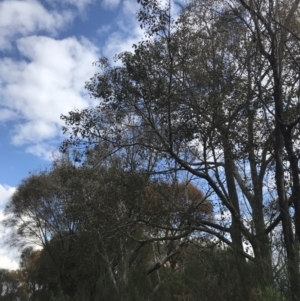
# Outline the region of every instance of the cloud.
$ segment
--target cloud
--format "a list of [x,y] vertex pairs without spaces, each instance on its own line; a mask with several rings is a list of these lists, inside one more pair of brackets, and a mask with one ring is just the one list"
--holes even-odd
[[94,0],[63,0],[66,2],[72,5],[73,5],[78,8],[78,10],[82,12],[87,6],[94,3],[96,1]]
[[15,256],[12,256],[12,251],[10,250],[0,249],[0,268],[3,269],[14,270],[18,269],[19,266],[18,261],[19,253],[16,251],[14,252]]
[[17,188],[13,187],[4,184],[0,184],[0,207],[1,207],[6,204],[10,197],[12,196],[16,189]]
[[55,127],[55,123],[51,122],[47,122],[43,120],[39,119],[41,120],[31,120],[27,121],[23,124],[17,124],[15,127],[14,131],[15,133],[12,138],[12,141],[14,145],[22,145],[30,143],[30,144],[38,141],[42,141],[46,139],[50,139],[56,136],[56,135],[59,130],[59,128]]
[[97,30],[97,34],[102,35],[100,34],[107,33],[110,29],[111,31],[112,26],[110,25],[104,25],[102,26]]
[[[91,0],[76,0],[50,1],[49,5],[53,8],[47,10],[37,0],[6,0],[0,4],[0,15],[5,13],[5,18],[0,20],[0,47],[7,47],[11,41],[19,54],[19,59],[8,57],[0,59],[0,122],[15,121],[14,126],[11,131],[11,140],[14,145],[25,146],[26,152],[46,158],[56,149],[61,139],[61,128],[63,124],[60,119],[60,114],[66,114],[75,108],[80,109],[94,104],[98,101],[89,98],[84,87],[85,81],[92,77],[97,70],[92,64],[98,59],[99,55],[98,49],[88,39],[72,37],[60,40],[54,38],[55,34],[70,22],[74,15],[68,7],[72,6],[81,9],[94,2]],[[107,39],[102,49],[102,54],[112,59],[115,54],[125,51],[131,51],[133,44],[140,40],[143,35],[135,16],[138,6],[134,0],[124,0],[117,19],[117,29]],[[113,25],[107,25],[99,28],[99,33],[112,31]],[[119,1],[110,1],[111,5],[119,5]],[[39,30],[43,35],[32,35]],[[65,19],[61,16],[65,13],[70,16]],[[58,10],[58,6],[65,9]],[[45,34],[52,35],[46,38]]]
[[109,58],[112,62],[115,55],[125,51],[132,51],[132,45],[136,43],[141,40],[144,36],[144,31],[140,27],[140,25],[136,18],[136,13],[138,10],[139,6],[136,1],[130,0],[126,0],[122,2],[122,7],[119,15],[117,18],[117,29],[109,35],[102,49],[102,52],[104,56]]
[[57,156],[60,154],[57,147],[57,143],[55,143],[55,140],[52,144],[51,141],[47,141],[47,143],[43,143],[43,142],[36,144],[31,145],[27,147],[26,148],[25,150],[26,152],[45,159],[49,161],[51,161]]
[[94,3],[95,3],[96,0],[46,0],[47,3],[52,7],[58,10],[62,10],[68,8],[68,9],[72,8],[73,9],[75,8],[78,12],[83,13],[88,6]]
[[11,48],[11,42],[17,38],[23,36],[27,36],[33,33],[44,32],[53,36],[57,34],[58,30],[63,28],[74,19],[74,14],[71,10],[55,11],[57,10],[48,11],[38,2],[34,0],[27,0],[23,1],[15,0],[7,0],[0,3],[0,50],[6,50]]
[[[3,245],[0,245],[1,246],[0,251],[0,268],[7,269],[17,269],[18,267],[19,251],[15,248],[11,248],[3,247]],[[13,194],[15,192],[16,188],[4,184],[0,184],[0,207],[3,208],[6,203],[7,203],[9,199]],[[3,209],[0,209],[0,240],[2,243],[11,230],[3,227],[1,223],[4,218],[4,216]]]
[[116,9],[118,6],[120,2],[120,0],[103,0],[102,3],[103,8],[110,10]]
[[0,122],[4,122],[10,120],[16,119],[18,115],[13,112],[7,109],[3,108],[1,109],[0,110]]
[[[15,247],[10,245],[11,239],[13,232],[17,230],[15,229],[3,226],[3,222],[6,217],[4,213],[4,206],[16,190],[16,188],[4,184],[0,184],[0,209],[0,225],[0,269],[4,269],[15,270],[19,268],[19,262],[21,250],[20,245]],[[31,246],[35,249],[40,249],[41,247],[36,244],[29,244],[26,246]]]
[[135,18],[138,11],[141,7],[137,2],[137,1],[128,0],[124,0],[123,2],[122,11],[124,14],[130,17],[134,16]]
[[[3,210],[0,210],[0,241],[2,242],[0,250],[0,268],[14,270],[18,268],[19,264],[20,251],[17,248],[9,247],[3,244],[3,240],[4,242],[8,236],[11,234],[11,229],[5,228],[2,224],[3,218],[4,220],[4,215]],[[6,187],[4,184],[4,186],[0,184],[0,194],[1,192],[1,187]]]
[[23,59],[18,61],[7,58],[0,60],[0,112],[6,119],[18,115],[20,121],[17,122],[12,132],[12,142],[16,145],[26,145],[30,144],[30,153],[37,149],[37,154],[41,154],[41,147],[37,145],[46,141],[56,139],[60,134],[60,130],[62,123],[60,119],[60,114],[66,114],[75,108],[83,108],[88,106],[92,103],[84,87],[84,83],[94,74],[96,70],[92,65],[98,58],[98,51],[96,47],[85,38],[78,39],[73,37],[61,40],[57,40],[49,37],[39,36],[32,36],[23,38],[17,40],[17,47]]

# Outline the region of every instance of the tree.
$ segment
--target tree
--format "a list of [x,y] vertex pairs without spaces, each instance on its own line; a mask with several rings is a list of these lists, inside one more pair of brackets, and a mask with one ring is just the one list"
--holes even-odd
[[[78,169],[68,161],[64,159],[54,162],[50,170],[43,171],[38,174],[32,174],[19,185],[17,190],[8,203],[5,209],[7,217],[4,222],[8,226],[12,228],[13,236],[9,238],[9,243],[17,244],[23,247],[35,245],[42,247],[42,253],[35,253],[25,249],[23,255],[28,259],[24,261],[28,266],[24,268],[29,277],[33,278],[32,285],[29,289],[33,295],[39,298],[46,290],[50,299],[49,291],[59,295],[61,290],[73,300],[81,289],[80,284],[86,284],[91,278],[96,281],[93,277],[98,266],[90,262],[90,269],[86,270],[85,260],[78,260],[84,257],[91,250],[91,257],[95,260],[95,253],[96,247],[91,240],[87,240],[84,235],[85,227],[89,218],[89,211],[85,209],[88,199],[93,196],[93,181],[85,181],[84,169]],[[80,281],[79,273],[84,276],[87,282]],[[47,270],[46,277],[43,277],[42,269]],[[31,285],[31,278],[26,278],[29,287]],[[35,257],[36,262],[32,262]],[[56,279],[57,283],[52,280]]]
[[23,280],[22,274],[18,271],[11,271],[3,269],[1,269],[0,272],[0,300],[3,301],[26,301],[28,300],[26,292],[26,289]]
[[[99,289],[99,282],[103,281],[109,288],[113,288],[115,295],[120,297],[129,284],[130,273],[132,269],[141,269],[145,274],[151,263],[150,256],[160,247],[160,256],[166,257],[160,266],[174,258],[183,244],[174,244],[173,240],[180,236],[185,237],[192,232],[187,224],[189,219],[208,218],[212,211],[212,206],[195,186],[176,183],[160,182],[151,180],[148,175],[128,168],[128,160],[123,153],[111,157],[96,166],[92,165],[101,155],[101,149],[90,150],[84,165],[77,167],[64,157],[54,162],[51,169],[34,174],[23,180],[7,205],[5,211],[7,215],[5,223],[13,229],[14,239],[9,241],[25,247],[37,243],[42,249],[34,252],[30,247],[23,250],[21,261],[21,268],[31,300],[62,298],[97,300]],[[175,223],[183,224],[176,231],[169,231],[168,227]],[[158,205],[164,208],[163,212],[156,210]],[[160,244],[164,240],[168,242],[164,245]],[[153,249],[149,246],[157,242]]]
[[[191,225],[191,229],[200,229],[214,235],[241,255],[255,262],[258,276],[265,285],[273,285],[273,277],[270,240],[269,235],[281,221],[289,269],[291,292],[295,299],[299,297],[299,275],[292,215],[295,211],[295,227],[298,238],[298,205],[300,193],[298,166],[298,110],[299,106],[298,87],[298,30],[299,26],[298,1],[227,1],[220,3],[216,1],[196,1],[185,8],[180,16],[172,19],[170,4],[163,8],[158,1],[139,1],[142,7],[138,17],[146,33],[147,39],[133,46],[133,53],[127,52],[118,55],[121,65],[113,67],[103,57],[99,62],[100,71],[86,85],[92,96],[100,100],[97,107],[74,112],[62,117],[66,124],[63,131],[70,135],[64,144],[76,148],[84,143],[87,150],[94,144],[108,143],[115,151],[130,146],[138,146],[142,152],[156,156],[158,163],[150,170],[154,174],[168,174],[185,171],[195,177],[206,195],[219,204],[221,220],[212,222],[203,220]],[[244,251],[243,240],[251,244],[254,254],[254,258]],[[272,205],[278,201],[279,211]],[[230,226],[226,214],[230,215]]]
[[[255,44],[260,55],[261,75],[260,81],[256,83],[255,90],[261,104],[268,111],[267,116],[271,119],[273,135],[272,139],[275,165],[275,173],[276,187],[280,211],[280,215],[286,249],[290,276],[292,294],[299,299],[299,265],[296,254],[295,239],[292,228],[292,223],[289,208],[289,202],[293,202],[295,213],[295,224],[296,234],[299,240],[299,199],[300,193],[297,148],[299,136],[297,127],[299,123],[298,108],[299,99],[298,94],[298,57],[297,51],[299,40],[299,24],[298,1],[271,1],[267,3],[236,1],[237,4],[244,8],[248,15],[247,18],[242,19],[241,15],[236,15],[251,29],[250,33],[255,39]],[[285,178],[288,174],[291,180],[290,186],[285,183]],[[262,83],[263,78],[267,79],[267,84]],[[293,109],[296,114],[290,113]]]

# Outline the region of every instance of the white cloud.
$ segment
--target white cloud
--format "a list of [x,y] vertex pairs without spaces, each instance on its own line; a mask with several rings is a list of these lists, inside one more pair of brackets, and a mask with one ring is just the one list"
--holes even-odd
[[125,51],[132,51],[132,45],[136,43],[141,40],[144,36],[144,32],[141,28],[136,18],[136,13],[138,10],[139,6],[136,1],[130,0],[126,0],[122,2],[122,7],[117,23],[118,28],[111,34],[110,34],[103,47],[102,51],[104,56],[108,57],[112,62],[115,55]]
[[0,121],[3,122],[10,120],[16,119],[17,118],[17,114],[7,109],[3,108],[1,109],[0,110]]
[[97,34],[102,35],[100,34],[107,33],[110,29],[111,31],[112,26],[110,25],[104,25],[102,26],[97,30]]
[[10,197],[12,196],[16,189],[17,188],[13,187],[3,184],[0,184],[0,207],[6,204]]
[[104,46],[102,50],[104,56],[110,59],[111,63],[112,62],[115,55],[125,51],[132,51],[132,46],[136,40],[136,39],[127,36],[120,32],[116,31],[111,34],[106,41]]
[[36,0],[27,0],[23,1],[15,0],[7,0],[0,3],[0,50],[6,50],[11,48],[11,42],[17,37],[30,35],[31,33],[44,32],[51,35],[55,35],[59,29],[61,29],[74,19],[74,14],[71,10],[55,11],[56,10],[48,11]]
[[[0,268],[14,270],[18,268],[19,264],[20,251],[16,248],[10,247],[2,243],[0,246],[1,246],[0,251]],[[11,229],[5,228],[1,223],[3,221],[4,217],[3,210],[0,210],[0,239],[1,242],[5,241],[10,234]],[[3,186],[0,183],[0,194],[1,192],[1,187],[6,187],[5,185]]]
[[35,142],[42,141],[46,139],[50,139],[56,136],[56,135],[59,130],[60,129],[55,126],[55,122],[54,124],[40,119],[41,120],[34,120],[28,121],[27,120],[25,124],[17,124],[15,127],[15,131],[14,129],[15,134],[12,139],[13,144],[16,145],[22,145],[30,143],[34,144]]
[[17,123],[14,129],[12,139],[13,143],[17,145],[23,145],[30,144],[31,148],[27,151],[32,152],[36,149],[39,154],[41,153],[41,147],[37,147],[38,144],[43,142],[48,139],[53,139],[59,135],[62,123],[60,119],[60,114],[66,114],[75,108],[82,108],[87,107],[91,103],[84,86],[85,81],[89,79],[97,70],[91,64],[98,59],[97,48],[86,39],[83,38],[79,40],[73,37],[61,40],[56,40],[52,38],[40,36],[32,36],[17,40],[17,46],[20,53],[25,59],[18,61],[6,58],[0,60],[0,116],[2,111],[3,116],[13,116],[17,114],[22,122]]
[[53,161],[54,158],[60,154],[55,143],[53,143],[54,145],[52,146],[51,142],[47,141],[47,143],[43,143],[43,142],[36,144],[29,145],[25,150],[28,153],[32,154],[36,156],[41,157],[49,161]]
[[[12,248],[8,249],[8,247],[3,247],[5,246],[1,245],[0,252],[0,268],[7,269],[17,269],[18,267],[19,252],[16,248]],[[0,207],[4,208],[3,207],[8,201],[11,196],[12,196],[16,189],[15,187],[11,187],[7,185],[3,184],[0,184]],[[2,243],[9,233],[10,229],[5,229],[1,223],[4,218],[3,209],[1,209],[0,212],[0,240]]]
[[94,3],[96,1],[94,0],[64,0],[67,2],[75,6],[80,10],[78,11],[83,11],[86,7],[87,6]]
[[133,15],[136,19],[136,15],[141,6],[137,3],[137,1],[128,0],[124,0],[123,3],[122,10],[124,14],[130,17],[133,17]]
[[109,9],[111,10],[116,9],[120,2],[120,0],[102,0],[102,5],[105,9]]
[[87,6],[94,3],[96,1],[94,0],[46,0],[48,3],[54,7],[65,7],[68,5],[70,5],[76,8],[81,12],[83,12]]
[[[75,17],[68,8],[76,6],[79,11],[95,0],[55,0],[48,2],[53,10],[47,10],[36,0],[6,0],[0,4],[0,45],[0,49],[8,46],[10,41],[14,40],[13,46],[18,50],[20,59],[6,58],[0,59],[0,122],[15,120],[14,127],[11,131],[12,143],[19,146],[25,146],[25,150],[30,153],[47,158],[57,146],[58,142],[61,137],[61,128],[63,124],[60,118],[60,114],[66,114],[75,108],[79,109],[95,104],[95,100],[89,98],[83,84],[98,70],[91,65],[99,56],[97,48],[86,39],[72,37],[61,40],[52,37]],[[143,34],[136,19],[136,13],[138,6],[134,0],[124,0],[122,4],[117,23],[118,29],[109,36],[102,49],[102,54],[112,59],[114,55],[123,51],[132,51],[132,45],[141,39]],[[101,3],[113,7],[119,5],[120,1],[105,1]],[[99,33],[112,30],[111,24],[99,28]],[[37,31],[53,36],[51,37],[31,35]],[[1,14],[5,14],[5,18],[1,20]],[[58,14],[58,7],[63,8]],[[63,14],[70,16],[63,19]]]
[[12,255],[12,251],[10,250],[0,249],[0,268],[3,269],[14,270],[18,269],[19,266],[18,261],[19,253],[15,251],[15,253],[14,251],[15,256],[10,256]]

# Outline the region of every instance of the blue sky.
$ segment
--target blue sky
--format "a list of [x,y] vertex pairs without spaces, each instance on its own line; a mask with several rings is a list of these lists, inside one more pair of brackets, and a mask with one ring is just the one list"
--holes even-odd
[[[38,171],[48,166],[53,155],[57,150],[63,138],[61,131],[62,123],[59,116],[75,109],[95,105],[95,100],[89,98],[83,84],[98,70],[91,64],[104,55],[112,61],[115,54],[127,50],[131,50],[132,45],[144,36],[136,20],[136,13],[139,7],[136,0],[1,0],[0,5],[0,151],[0,219],[3,219],[3,208],[18,184],[31,171]],[[17,268],[18,251],[0,247],[0,268]],[[3,235],[4,229],[0,229]]]

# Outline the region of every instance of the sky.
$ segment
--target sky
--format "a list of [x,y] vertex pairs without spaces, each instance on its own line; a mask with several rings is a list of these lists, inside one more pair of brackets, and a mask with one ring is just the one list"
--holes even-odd
[[[143,38],[143,33],[136,19],[136,14],[139,8],[136,0],[0,0],[0,7],[0,220],[3,220],[3,210],[7,201],[14,192],[18,184],[32,172],[37,172],[49,166],[52,156],[56,153],[63,138],[61,128],[63,124],[60,118],[60,114],[66,114],[75,108],[79,109],[95,105],[97,101],[90,98],[84,87],[86,81],[96,73],[98,69],[92,64],[102,57],[108,57],[112,63],[115,54],[132,50],[132,45]],[[0,244],[0,268],[16,269],[18,265],[18,250],[9,249]],[[0,241],[7,229],[0,227]]]

